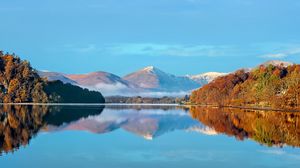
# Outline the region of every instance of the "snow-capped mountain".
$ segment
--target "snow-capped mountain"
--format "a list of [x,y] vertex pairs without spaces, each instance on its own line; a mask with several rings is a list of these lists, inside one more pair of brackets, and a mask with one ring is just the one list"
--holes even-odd
[[212,81],[218,77],[223,76],[228,74],[228,73],[212,72],[206,72],[208,73],[204,73],[196,75],[187,75],[187,77],[188,77],[201,85],[201,86],[211,82]]
[[214,79],[219,76],[225,75],[225,73],[210,72],[203,74],[191,76],[176,76],[165,72],[153,66],[149,66],[142,69],[132,73],[122,78],[118,76],[111,73],[99,71],[86,74],[66,74],[54,72],[49,72],[39,71],[39,76],[46,78],[50,81],[59,80],[65,83],[68,83],[92,90],[99,91],[105,96],[112,96],[116,95],[127,96],[138,96],[151,97],[174,96],[183,96],[187,94],[193,90],[198,88],[210,82]]
[[200,87],[200,85],[196,82],[185,76],[177,76],[164,72],[161,70],[157,68],[152,66],[148,66],[148,67],[142,69],[127,75],[123,78],[123,79],[140,87],[146,89],[153,91],[177,92],[182,91],[189,91]]

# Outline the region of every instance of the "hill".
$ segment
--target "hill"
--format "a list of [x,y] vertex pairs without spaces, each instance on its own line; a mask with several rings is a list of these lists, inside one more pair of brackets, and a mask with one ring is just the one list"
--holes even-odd
[[284,64],[263,64],[251,70],[252,71],[239,70],[235,72],[219,78],[197,90],[193,92],[190,99],[191,103],[198,104],[206,104],[224,106],[240,106],[263,107],[286,109],[300,109],[300,65],[292,64],[288,65]]
[[0,102],[3,103],[63,103],[104,103],[104,99],[100,92],[94,92],[69,84],[64,84],[63,82],[57,81],[50,82],[44,79],[39,76],[36,70],[31,67],[28,61],[23,61],[18,57],[14,55],[8,54],[4,54],[0,51]]

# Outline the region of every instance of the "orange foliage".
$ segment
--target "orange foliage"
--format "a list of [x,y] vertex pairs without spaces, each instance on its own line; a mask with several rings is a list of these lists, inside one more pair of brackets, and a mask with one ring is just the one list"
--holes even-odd
[[282,66],[275,66],[271,65],[267,66],[263,66],[263,65],[249,72],[245,72],[244,70],[239,70],[234,73],[219,78],[197,90],[192,93],[190,101],[195,104],[204,104],[224,106],[254,106],[290,109],[296,109],[300,108],[300,65],[294,65],[286,67]]

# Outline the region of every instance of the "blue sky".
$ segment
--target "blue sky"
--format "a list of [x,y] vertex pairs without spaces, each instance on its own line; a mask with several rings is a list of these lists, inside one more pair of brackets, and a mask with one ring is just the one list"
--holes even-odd
[[36,69],[73,73],[83,73],[101,70],[123,75],[148,65],[153,65],[163,70],[177,75],[194,74],[210,71],[219,71],[228,72],[244,67],[251,67],[268,60],[278,59],[300,63],[300,0],[294,0],[155,0],[48,0],[0,0],[0,18],[1,22],[0,31],[0,49],[5,51],[14,52],[22,58],[29,60]]

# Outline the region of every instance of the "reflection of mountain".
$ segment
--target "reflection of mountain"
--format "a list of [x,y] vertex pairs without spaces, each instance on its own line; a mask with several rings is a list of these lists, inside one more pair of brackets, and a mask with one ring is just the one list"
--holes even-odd
[[234,136],[239,139],[242,140],[246,138],[250,138],[262,144],[270,146],[274,145],[279,146],[287,145],[300,147],[300,113],[283,112],[261,111],[256,111],[236,109],[225,108],[221,109],[217,108],[197,107],[192,107],[191,112],[192,116],[197,119],[202,123],[215,130],[220,133],[224,133],[230,136]]
[[57,131],[62,130],[84,130],[89,131],[95,133],[104,133],[113,131],[113,130],[121,128],[129,132],[142,136],[147,139],[152,139],[156,137],[160,136],[168,132],[171,132],[177,130],[185,130],[194,131],[195,129],[200,130],[204,133],[209,129],[197,121],[192,119],[189,114],[182,110],[174,109],[170,109],[166,111],[159,109],[154,110],[148,109],[150,110],[143,109],[139,110],[131,109],[124,109],[124,106],[122,110],[112,109],[108,108],[100,115],[91,116],[79,119],[78,121],[75,121],[68,124],[61,125],[57,127],[51,126],[49,127],[49,131],[53,130]]
[[[178,130],[191,131],[209,135],[214,135],[218,133],[224,133],[230,136],[234,136],[240,139],[250,138],[262,144],[282,146],[285,145],[300,147],[300,114],[287,112],[258,111],[254,111],[235,109],[226,109],[195,107],[191,108],[190,113],[184,109],[178,106],[107,106],[104,111],[102,106],[9,106],[0,106],[0,153],[14,151],[23,145],[27,145],[32,137],[36,135],[40,129],[50,132],[68,130],[82,130],[100,134],[114,131],[120,129],[133,133],[148,139],[152,139],[170,132]],[[191,115],[198,120],[192,119],[190,115]]]

